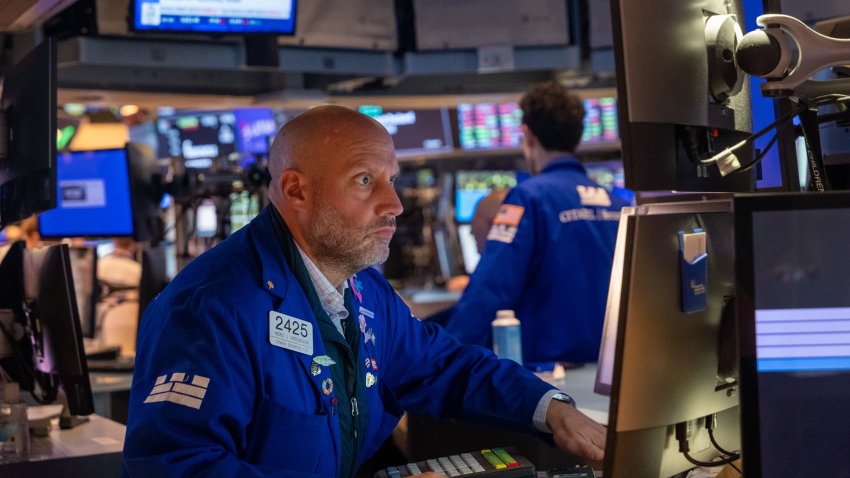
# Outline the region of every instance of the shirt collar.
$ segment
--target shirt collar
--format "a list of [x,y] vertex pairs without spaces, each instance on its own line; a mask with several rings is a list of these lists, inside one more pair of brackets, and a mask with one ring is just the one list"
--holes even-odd
[[541,173],[547,172],[556,169],[565,168],[569,167],[576,168],[582,171],[586,171],[584,167],[578,160],[575,156],[571,155],[563,155],[565,156],[560,156],[550,161],[541,171]]
[[348,286],[346,280],[341,287],[335,288],[321,271],[303,250],[295,243],[296,248],[300,254],[313,286],[321,303],[322,307],[331,319],[347,317],[348,313],[345,307],[344,296],[344,291]]

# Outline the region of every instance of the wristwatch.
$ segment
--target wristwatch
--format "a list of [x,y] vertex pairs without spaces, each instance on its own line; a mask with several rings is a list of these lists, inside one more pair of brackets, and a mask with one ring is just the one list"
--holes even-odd
[[574,399],[569,395],[563,392],[559,392],[550,397],[554,400],[557,400],[566,403],[571,406],[576,407],[576,403]]

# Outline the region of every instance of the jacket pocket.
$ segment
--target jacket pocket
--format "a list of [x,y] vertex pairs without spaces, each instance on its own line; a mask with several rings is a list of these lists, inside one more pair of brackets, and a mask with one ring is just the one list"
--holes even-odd
[[331,428],[328,415],[314,415],[297,411],[268,399],[264,399],[260,404],[255,414],[249,435],[245,459],[250,462],[281,469],[327,476],[335,476],[337,472]]

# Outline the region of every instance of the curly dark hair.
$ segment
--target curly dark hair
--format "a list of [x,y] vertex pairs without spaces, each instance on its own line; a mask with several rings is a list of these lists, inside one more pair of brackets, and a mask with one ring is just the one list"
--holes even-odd
[[556,81],[550,81],[532,86],[520,100],[520,107],[523,113],[522,121],[538,139],[543,148],[547,150],[573,152],[580,141],[583,131],[583,120],[585,113],[583,102],[565,87]]

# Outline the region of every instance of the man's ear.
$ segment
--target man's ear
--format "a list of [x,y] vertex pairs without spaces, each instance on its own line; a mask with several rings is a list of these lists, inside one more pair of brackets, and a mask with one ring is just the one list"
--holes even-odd
[[301,172],[293,169],[290,169],[283,172],[279,181],[279,185],[282,196],[284,202],[294,209],[301,210],[308,208],[309,199],[311,196],[308,192],[311,185],[308,177]]

